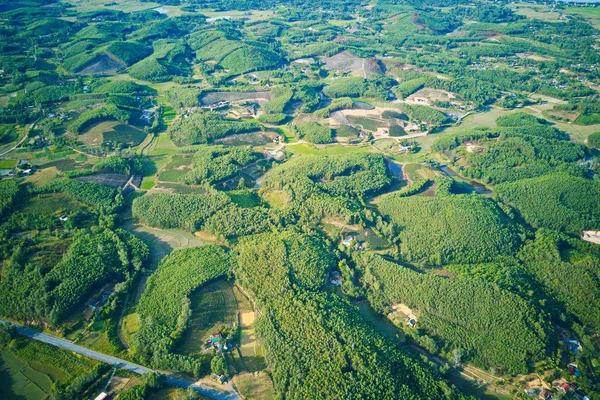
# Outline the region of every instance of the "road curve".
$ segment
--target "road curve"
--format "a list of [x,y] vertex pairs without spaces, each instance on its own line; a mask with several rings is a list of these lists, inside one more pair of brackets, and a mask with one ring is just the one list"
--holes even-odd
[[[155,371],[155,370],[115,357],[103,354],[72,343],[67,340],[26,327],[6,320],[0,319],[0,323],[5,323],[14,326],[18,334],[53,346],[72,351],[103,362],[138,374],[142,374]],[[240,400],[240,397],[234,392],[224,392],[194,383],[186,379],[170,374],[165,373],[158,371],[166,375],[166,381],[169,385],[186,389],[190,387],[203,396],[216,400]]]
[[0,157],[1,157],[11,152],[20,146],[28,137],[30,132],[41,118],[42,117],[40,117],[29,126],[29,129],[27,129],[22,139],[15,145],[11,148],[7,150],[2,153],[0,153]]

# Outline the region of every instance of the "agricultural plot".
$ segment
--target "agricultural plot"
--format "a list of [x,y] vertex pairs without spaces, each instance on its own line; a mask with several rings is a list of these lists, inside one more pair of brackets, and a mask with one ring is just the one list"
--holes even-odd
[[350,75],[365,78],[369,77],[375,73],[380,74],[383,72],[383,68],[378,60],[373,58],[361,58],[354,55],[347,51],[343,51],[331,57],[327,57],[322,59],[325,64],[325,68],[329,70],[344,73],[349,73]]
[[264,133],[260,132],[250,132],[241,134],[231,135],[221,139],[215,140],[215,144],[221,144],[231,146],[263,146],[267,144],[272,143],[272,139]]
[[241,306],[243,307],[244,303],[240,296],[243,296],[232,282],[220,280],[196,290],[190,297],[192,310],[192,314],[188,322],[186,331],[177,347],[178,352],[188,355],[199,354],[204,350],[205,341],[214,331],[218,331],[220,326],[232,326],[237,323],[238,319],[237,314]]
[[55,215],[62,214],[66,212],[72,212],[79,209],[87,209],[87,207],[83,204],[62,193],[47,193],[45,194],[41,194],[28,200],[24,205],[22,212],[35,215]]
[[[261,198],[268,204],[270,208],[276,209],[280,209],[284,207],[286,203],[283,191],[273,191],[262,194]],[[257,180],[258,186],[260,184]]]
[[462,104],[457,98],[456,95],[451,93],[444,90],[435,89],[427,88],[423,88],[412,94],[406,98],[406,102],[427,105],[432,105],[436,101],[440,101],[451,102],[455,103]]
[[551,22],[557,22],[561,21],[561,16],[559,12],[551,11],[547,6],[539,4],[514,4],[510,6],[517,14],[522,15],[530,19],[536,19]]
[[61,350],[49,345],[23,338],[17,338],[9,345],[4,346],[0,351],[0,383],[1,387],[0,398],[10,400],[35,400],[50,399],[54,382],[68,384],[83,374],[89,372],[98,362]]
[[200,98],[201,105],[209,105],[224,101],[231,103],[244,102],[255,102],[261,104],[265,103],[271,100],[271,91],[264,91],[260,92],[211,92],[207,93]]
[[14,160],[4,159],[5,160],[0,160],[0,169],[9,169],[14,168],[17,164],[18,160]]
[[262,201],[256,191],[250,190],[238,190],[234,191],[230,191],[226,193],[231,199],[235,204],[243,208],[250,208],[258,206],[262,204]]
[[189,185],[181,183],[165,182],[160,182],[150,190],[159,191],[163,190],[171,193],[182,194],[203,194],[207,192],[203,186],[193,185]]
[[416,125],[407,121],[408,117],[401,112],[397,108],[371,106],[367,107],[356,107],[356,102],[354,108],[334,112],[330,115],[329,120],[330,124],[336,129],[336,132],[340,131],[344,137],[353,131],[357,132],[361,130],[371,132],[377,140],[389,137],[398,138],[409,134],[420,135],[425,135],[426,133],[420,131]]
[[115,188],[123,188],[128,181],[129,177],[125,175],[113,173],[99,173],[91,175],[83,176],[74,179],[85,182],[94,182],[108,187]]
[[273,383],[269,375],[265,371],[238,374],[233,378],[233,382],[244,399],[253,400],[271,400],[276,398],[276,393],[273,386]]
[[121,337],[125,340],[125,344],[129,346],[131,341],[131,335],[135,334],[139,330],[140,326],[139,315],[136,313],[130,313],[125,315],[122,322],[121,329]]
[[106,142],[111,142],[122,145],[134,147],[142,143],[147,136],[145,132],[131,125],[127,125],[116,121],[105,121],[93,125],[84,133],[77,136],[78,142],[88,146],[98,146]]
[[209,17],[208,22],[212,22],[216,21],[220,19],[232,19],[234,20],[243,18],[252,21],[259,21],[266,20],[274,16],[274,12],[271,10],[262,10],[240,11],[236,10],[220,11],[216,11],[212,9],[199,9],[198,12]]
[[367,146],[352,146],[330,145],[314,145],[306,143],[299,143],[286,146],[286,150],[288,150],[294,153],[306,155],[313,155],[326,156],[344,154],[358,152],[369,152],[370,148]]
[[[251,325],[246,327],[242,327],[241,332],[240,346],[239,349],[241,368],[246,371],[253,372],[261,371],[266,368],[266,364],[264,360],[264,354],[261,346],[257,340],[255,330]],[[244,317],[250,319],[247,315]],[[253,316],[254,312],[251,313]]]
[[354,127],[352,126],[346,125],[342,125],[340,126],[334,130],[335,134],[336,137],[341,138],[349,138],[353,139],[358,138],[360,131]]
[[24,398],[28,400],[39,400],[48,398],[50,393],[52,382],[49,377],[34,370],[17,358],[14,354],[8,347],[3,347],[0,358],[0,384],[2,387],[3,398],[10,400],[19,400]]
[[371,131],[375,131],[381,127],[384,126],[383,121],[379,121],[371,118],[353,115],[346,116],[350,122],[354,125],[360,125],[363,129]]
[[116,354],[119,350],[112,344],[111,344],[107,336],[106,329],[106,321],[102,320],[103,321],[96,321],[92,327],[87,331],[82,339],[77,343],[83,346],[100,352],[106,354]]
[[191,156],[185,155],[176,155],[172,156],[171,160],[158,175],[158,180],[161,182],[173,182],[178,183],[184,182],[185,178],[188,172],[192,171],[192,160]]
[[439,173],[434,169],[430,167],[424,166],[419,163],[409,163],[404,165],[403,170],[407,178],[412,182],[422,179],[434,179]]
[[597,28],[600,28],[600,9],[593,7],[566,7],[565,12],[569,14],[577,15],[581,16],[590,22],[591,25]]
[[386,248],[390,246],[390,243],[384,238],[383,238],[371,229],[366,229],[356,236],[356,240],[363,242],[368,243],[369,248],[373,250],[381,250]]
[[117,2],[113,2],[107,3],[103,0],[71,0],[67,3],[73,4],[77,9],[80,12],[95,10],[105,8],[127,12],[134,12],[154,8],[159,4],[151,2],[144,2],[137,0],[124,0]]

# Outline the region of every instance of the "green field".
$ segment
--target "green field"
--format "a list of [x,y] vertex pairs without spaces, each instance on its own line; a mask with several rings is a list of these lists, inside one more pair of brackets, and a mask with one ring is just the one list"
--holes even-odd
[[341,125],[340,127],[335,129],[335,136],[340,137],[358,138],[359,131],[355,128],[351,126],[347,125]]
[[5,345],[0,351],[0,398],[10,400],[34,400],[49,399],[52,392],[53,382],[67,384],[80,375],[90,371],[97,362],[69,352],[57,349],[52,346],[20,337],[12,341],[9,345]]
[[262,204],[262,200],[258,195],[256,191],[248,190],[236,190],[227,192],[226,192],[233,202],[241,207],[248,208],[258,206]]
[[17,358],[13,352],[6,346],[2,351],[0,358],[0,384],[2,388],[2,398],[9,400],[19,400],[23,399],[32,400],[44,399],[48,398],[51,390],[52,382],[48,376],[32,369],[26,364]]
[[348,120],[353,124],[362,126],[363,128],[364,129],[372,131],[376,131],[379,127],[385,126],[382,122],[375,119],[367,118],[368,117],[351,116],[347,116]]
[[577,15],[582,17],[589,21],[596,29],[600,28],[600,8],[596,7],[566,7],[564,11],[569,14]]
[[77,140],[82,143],[89,146],[98,146],[105,142],[111,142],[133,147],[137,146],[143,142],[147,135],[144,131],[130,125],[126,125],[115,121],[105,121],[93,125],[84,133],[77,136]]
[[159,6],[159,3],[148,2],[144,2],[137,0],[120,0],[116,2],[108,4],[103,0],[71,0],[67,3],[73,4],[79,12],[84,11],[96,10],[105,7],[111,9],[129,12],[144,10],[154,8]]
[[0,169],[5,169],[14,168],[17,164],[18,161],[16,160],[0,160]]
[[173,155],[171,160],[158,175],[158,180],[162,182],[184,182],[185,177],[188,172],[192,170],[191,166],[193,161],[192,161],[191,157],[182,155]]
[[26,213],[52,215],[57,214],[68,213],[81,208],[85,208],[84,204],[79,202],[64,194],[60,193],[51,193],[47,194],[41,194],[27,201],[22,211]]
[[419,163],[408,163],[403,166],[403,171],[407,178],[412,182],[421,179],[434,179],[437,174],[433,168],[424,166]]
[[247,373],[236,375],[233,380],[240,393],[245,399],[252,400],[269,400],[277,398],[270,376],[265,371],[253,374]]
[[229,326],[237,322],[237,314],[239,310],[251,309],[247,300],[231,282],[220,280],[196,290],[190,297],[192,308],[192,314],[189,320],[187,329],[177,347],[179,353],[191,355],[200,353],[204,348],[204,342],[210,335],[222,325]]
[[357,146],[326,145],[319,146],[305,143],[299,143],[286,146],[286,149],[295,153],[305,155],[311,155],[328,156],[332,155],[345,154],[353,152],[369,152],[370,150],[368,146],[361,145]]

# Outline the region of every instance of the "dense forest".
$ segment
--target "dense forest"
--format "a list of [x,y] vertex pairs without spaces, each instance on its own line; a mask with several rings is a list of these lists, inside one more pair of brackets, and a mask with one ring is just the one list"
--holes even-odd
[[[257,331],[268,346],[267,360],[273,367],[273,377],[276,390],[289,398],[303,398],[315,396],[354,398],[405,398],[455,398],[456,394],[427,367],[372,330],[369,325],[347,301],[336,295],[319,292],[326,270],[335,266],[335,257],[314,237],[302,234],[286,233],[278,235],[266,234],[252,237],[241,242],[237,249],[239,253],[238,262],[235,272],[243,285],[254,294],[261,305],[262,316],[257,322]],[[264,265],[272,266],[270,272],[265,276]]]
[[364,271],[363,277],[371,304],[383,312],[389,312],[392,305],[402,303],[417,311],[419,317],[418,324],[417,341],[433,352],[443,351],[450,354],[455,349],[460,349],[464,357],[473,359],[475,363],[487,367],[495,367],[515,373],[527,372],[529,364],[543,359],[547,343],[550,328],[536,311],[523,300],[508,291],[498,290],[491,285],[476,280],[450,279],[419,273],[375,255],[371,255],[358,258],[357,263]]
[[389,215],[392,222],[398,226],[401,251],[408,261],[416,262],[421,261],[437,265],[452,263],[476,263],[490,261],[505,255],[513,254],[519,244],[519,227],[515,224],[492,202],[475,195],[448,194],[442,195],[436,192],[436,197],[413,196],[407,197],[394,194],[388,195],[379,203],[379,208],[384,215]]

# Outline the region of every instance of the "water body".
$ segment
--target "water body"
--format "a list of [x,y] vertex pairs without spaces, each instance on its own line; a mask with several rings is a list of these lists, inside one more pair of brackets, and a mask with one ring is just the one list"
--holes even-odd
[[403,180],[404,176],[402,169],[402,165],[397,163],[396,162],[389,159],[386,159],[388,164],[388,167],[393,176],[398,179]]
[[369,104],[362,102],[356,102],[355,101],[353,109],[366,110],[374,110],[375,108],[375,107]]
[[[468,192],[474,192],[478,194],[484,195],[491,194],[491,191],[486,187],[478,182],[472,181],[466,182],[458,182],[458,184],[466,188]],[[458,176],[456,172],[455,172],[447,166],[440,166],[439,169],[447,176],[453,178]]]

